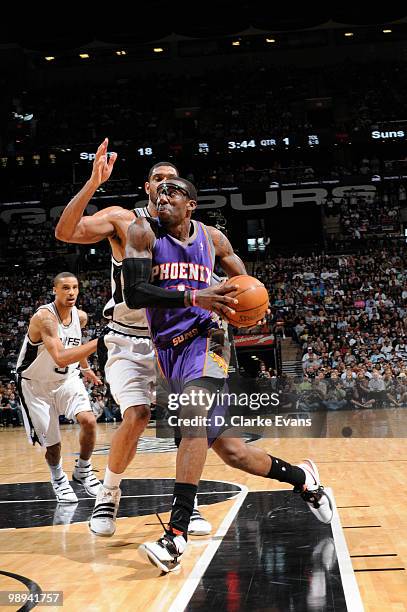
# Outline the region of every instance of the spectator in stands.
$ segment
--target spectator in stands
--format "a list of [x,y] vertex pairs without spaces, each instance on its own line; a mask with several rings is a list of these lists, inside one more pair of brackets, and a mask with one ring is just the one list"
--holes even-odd
[[9,397],[9,404],[11,412],[11,421],[14,427],[23,425],[23,418],[19,399],[16,396],[14,392],[10,392]]

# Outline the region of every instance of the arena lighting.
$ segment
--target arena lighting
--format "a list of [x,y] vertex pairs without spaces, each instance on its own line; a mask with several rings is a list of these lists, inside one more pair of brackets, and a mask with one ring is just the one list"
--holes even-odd
[[115,55],[122,56],[127,55],[127,52],[124,50],[119,50],[115,52],[117,54]]
[[392,30],[390,29],[383,29],[382,32],[386,34],[391,33],[392,33]]
[[90,57],[88,53],[82,53],[78,55],[80,56],[79,57],[82,59],[88,59]]
[[157,47],[153,49],[154,53],[160,53],[164,51],[164,49],[160,47]]
[[240,46],[240,41],[232,41],[232,46]]
[[47,61],[51,61],[55,60],[55,57],[53,56],[45,56],[44,60],[45,59]]
[[346,37],[353,37],[354,35],[354,33],[352,32],[345,32],[344,35]]
[[276,39],[272,38],[266,38],[266,42],[269,43],[275,43],[276,41]]

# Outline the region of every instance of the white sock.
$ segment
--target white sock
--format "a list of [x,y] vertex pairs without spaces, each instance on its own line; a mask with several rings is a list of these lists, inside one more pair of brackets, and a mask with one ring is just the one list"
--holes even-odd
[[114,489],[119,487],[124,474],[125,473],[118,474],[113,472],[107,467],[106,466],[105,478],[104,476],[103,486],[109,489]]
[[62,477],[63,475],[62,464],[62,460],[60,460],[58,464],[54,466],[53,466],[49,464],[49,467],[51,472],[52,480],[56,480]]
[[89,467],[89,466],[91,463],[90,459],[86,460],[79,457],[78,459],[77,466],[81,468],[84,468]]
[[198,499],[196,494],[194,501],[194,509],[198,509]]

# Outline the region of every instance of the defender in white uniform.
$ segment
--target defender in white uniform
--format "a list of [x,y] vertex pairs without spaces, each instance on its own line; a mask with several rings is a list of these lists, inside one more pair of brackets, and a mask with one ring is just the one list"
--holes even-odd
[[61,437],[59,425],[59,415],[64,415],[68,419],[77,420],[80,425],[80,455],[76,462],[73,474],[73,479],[83,485],[89,495],[96,496],[101,485],[93,474],[90,459],[96,441],[96,420],[92,412],[88,395],[79,374],[79,367],[85,377],[97,385],[101,383],[89,366],[86,357],[96,350],[97,340],[81,345],[81,328],[85,326],[87,321],[87,314],[76,308],[75,304],[78,294],[78,280],[71,272],[64,272],[57,275],[54,280],[55,301],[40,307],[32,317],[17,361],[18,386],[22,403],[24,423],[29,440],[33,445],[37,442],[46,449],[45,457],[50,467],[52,484],[58,501],[66,503],[76,503],[78,499],[62,469],[61,454]]
[[[112,255],[111,275],[112,296],[103,311],[104,317],[110,320],[107,327],[111,330],[104,337],[104,342],[108,352],[105,368],[106,379],[110,386],[111,392],[123,415],[129,407],[144,404],[149,407],[153,398],[155,379],[155,357],[144,308],[136,311],[128,309],[124,301],[122,289],[122,261],[117,261]],[[132,211],[134,218],[146,215],[147,208],[137,208]]]
[[[96,535],[113,536],[116,527],[115,523],[120,497],[120,484],[125,470],[135,456],[138,441],[150,419],[150,407],[154,391],[156,361],[144,310],[129,310],[123,299],[121,271],[125,250],[128,226],[138,217],[149,217],[157,215],[155,206],[157,185],[162,181],[178,176],[178,169],[169,162],[159,162],[151,168],[144,188],[150,200],[147,207],[130,210],[117,206],[108,207],[90,216],[83,216],[85,209],[98,187],[110,177],[117,156],[114,152],[107,160],[108,141],[106,138],[97,150],[90,179],[65,208],[56,227],[56,238],[69,243],[92,244],[108,238],[112,253],[112,296],[104,310],[104,316],[109,319],[110,332],[102,339],[108,352],[105,373],[114,399],[119,404],[123,419],[122,423],[112,436],[111,445],[103,486],[98,495],[90,522],[90,528]],[[196,504],[188,532],[197,535],[207,535],[211,530],[211,526],[200,514]]]

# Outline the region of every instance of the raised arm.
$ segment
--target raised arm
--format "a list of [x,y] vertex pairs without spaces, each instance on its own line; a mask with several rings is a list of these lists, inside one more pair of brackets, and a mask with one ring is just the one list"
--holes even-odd
[[245,274],[247,273],[244,263],[236,253],[234,253],[233,249],[227,237],[222,232],[215,228],[207,225],[207,229],[211,235],[214,246],[216,255],[219,259],[219,264],[229,277]]
[[50,312],[45,309],[40,309],[33,317],[30,323],[30,330],[35,337],[39,335],[47,350],[59,368],[63,368],[87,357],[96,350],[97,344],[97,340],[93,340],[86,344],[73,348],[65,349],[58,335],[58,326],[56,318]]
[[107,157],[108,139],[106,138],[97,149],[91,176],[79,192],[73,197],[64,210],[55,229],[55,237],[59,240],[66,242],[88,244],[95,243],[112,235],[116,231],[111,218],[120,207],[110,207],[96,213],[89,217],[84,217],[83,214],[89,202],[100,185],[109,179],[117,156],[116,152],[111,154],[109,161]]
[[123,262],[124,296],[127,307],[135,309],[146,307],[165,308],[179,308],[195,306],[214,311],[224,315],[234,314],[233,308],[228,307],[237,303],[236,299],[227,296],[227,294],[237,289],[237,285],[227,285],[223,283],[216,286],[201,290],[185,291],[169,290],[149,284],[152,266],[152,250],[154,245],[155,237],[150,225],[147,220],[140,218],[130,225],[127,235],[125,258]]

